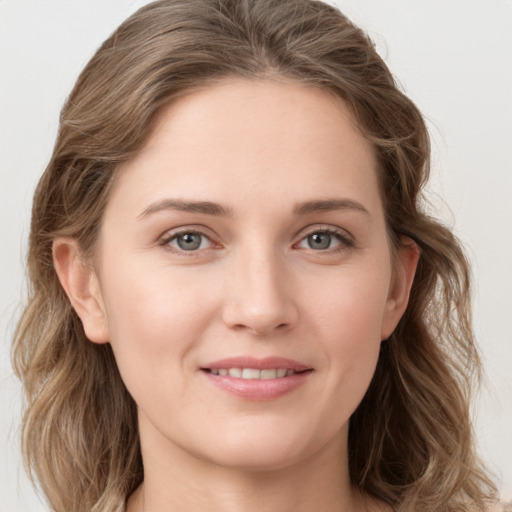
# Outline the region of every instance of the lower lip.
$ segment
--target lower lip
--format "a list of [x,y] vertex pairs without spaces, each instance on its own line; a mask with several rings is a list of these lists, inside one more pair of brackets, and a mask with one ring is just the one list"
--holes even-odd
[[213,374],[203,370],[202,372],[210,381],[221,389],[231,394],[247,400],[258,401],[274,400],[293,391],[305,383],[312,373],[312,370],[301,372],[290,376],[272,379],[248,379],[236,378],[229,376],[222,376]]

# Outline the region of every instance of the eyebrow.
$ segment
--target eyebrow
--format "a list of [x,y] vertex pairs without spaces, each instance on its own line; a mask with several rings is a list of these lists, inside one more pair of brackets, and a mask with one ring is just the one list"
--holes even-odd
[[151,204],[140,213],[137,218],[139,220],[155,213],[168,210],[183,211],[181,212],[196,213],[217,216],[232,216],[232,211],[231,210],[213,202],[203,201],[184,201],[173,199],[164,199]]
[[[192,213],[229,217],[233,214],[232,210],[219,204],[207,201],[185,201],[174,199],[162,199],[151,204],[140,213],[137,218],[139,220],[158,212],[170,210]],[[298,203],[293,209],[293,213],[298,216],[315,213],[342,210],[355,210],[370,215],[367,209],[359,202],[349,199],[326,199],[324,200],[315,200]]]
[[360,203],[354,200],[342,198],[344,199],[331,199],[307,201],[297,204],[294,209],[294,214],[299,215],[305,215],[313,213],[334,211],[341,210],[353,210],[361,212],[367,215],[370,215],[369,211]]

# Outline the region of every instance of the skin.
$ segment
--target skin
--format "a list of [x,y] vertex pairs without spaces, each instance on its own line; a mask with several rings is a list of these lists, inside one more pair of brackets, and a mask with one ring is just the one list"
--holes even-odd
[[[137,403],[145,481],[128,502],[127,512],[200,511],[334,511],[387,510],[384,505],[359,494],[349,483],[347,448],[348,421],[367,389],[375,369],[381,341],[391,335],[405,309],[419,254],[412,244],[399,250],[397,261],[392,261],[377,178],[377,165],[371,145],[359,133],[345,104],[324,91],[286,81],[250,81],[230,79],[206,89],[194,91],[161,110],[145,146],[133,159],[122,165],[105,213],[95,261],[86,263],[75,241],[63,238],[54,242],[54,259],[59,278],[93,343],[111,343],[124,382]],[[274,400],[253,401],[232,395],[212,384],[200,368],[217,359],[247,355],[255,357],[281,356],[299,361],[314,369],[300,387]],[[222,206],[225,212],[185,211],[169,206],[177,201],[207,202]],[[187,251],[180,248],[184,232],[201,232],[199,248]],[[318,209],[318,201],[336,200],[329,208]],[[328,247],[314,245],[319,236]]]

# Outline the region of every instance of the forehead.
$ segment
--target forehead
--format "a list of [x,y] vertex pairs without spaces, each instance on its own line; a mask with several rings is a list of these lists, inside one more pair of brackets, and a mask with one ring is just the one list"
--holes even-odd
[[[204,131],[210,130],[207,137],[222,145],[232,139],[245,139],[252,147],[261,142],[266,143],[266,151],[273,148],[268,142],[276,133],[282,143],[286,139],[307,140],[309,145],[322,139],[328,144],[332,142],[340,145],[365,146],[364,150],[372,152],[372,146],[363,138],[351,112],[344,101],[330,90],[283,78],[253,80],[231,77],[202,88],[192,89],[160,109],[153,122],[153,128],[141,152],[145,153],[163,138],[181,136],[189,141],[191,134],[196,141]],[[310,131],[315,127],[315,132]]]
[[370,192],[371,200],[379,200],[376,176],[376,160],[372,146],[360,133],[349,110],[343,101],[328,91],[294,82],[278,80],[251,81],[242,79],[228,79],[209,87],[192,91],[162,108],[155,119],[152,131],[144,146],[135,157],[121,166],[118,189],[131,187],[141,200],[154,200],[157,194],[186,195],[189,191],[197,200],[210,200],[214,194],[228,201],[236,201],[235,191],[240,197],[249,191],[249,197],[258,193],[270,199],[283,200],[293,194],[296,201],[308,201],[311,196],[322,197],[330,195],[333,187],[337,194],[352,193]]

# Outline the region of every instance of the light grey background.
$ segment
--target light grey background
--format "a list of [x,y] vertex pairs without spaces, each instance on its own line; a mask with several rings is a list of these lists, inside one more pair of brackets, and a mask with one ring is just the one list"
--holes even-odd
[[[341,0],[336,3],[371,35],[405,90],[427,116],[433,140],[433,173],[431,185],[435,212],[453,227],[467,246],[474,265],[475,287],[474,313],[476,330],[486,365],[487,378],[479,399],[475,401],[475,428],[482,455],[498,474],[503,497],[512,500],[512,183],[512,0]],[[50,156],[57,128],[58,113],[79,72],[97,47],[119,23],[145,1],[122,0],[0,0],[0,383],[0,512],[41,512],[47,510],[36,498],[23,472],[18,443],[20,400],[19,386],[10,369],[9,345],[24,283],[23,265],[28,231],[31,197],[36,182]]]

